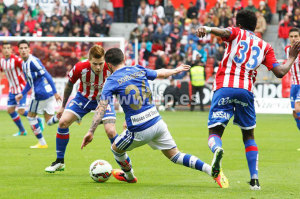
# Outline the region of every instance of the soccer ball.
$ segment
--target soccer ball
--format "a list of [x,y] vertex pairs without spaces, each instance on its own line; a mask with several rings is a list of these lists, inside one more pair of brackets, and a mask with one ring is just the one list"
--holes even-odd
[[158,107],[159,112],[160,111],[161,112],[165,111],[165,106],[161,105]]
[[112,169],[112,167],[107,161],[103,160],[95,160],[90,166],[90,170],[89,172],[92,179],[97,182],[104,182],[108,180],[111,175]]

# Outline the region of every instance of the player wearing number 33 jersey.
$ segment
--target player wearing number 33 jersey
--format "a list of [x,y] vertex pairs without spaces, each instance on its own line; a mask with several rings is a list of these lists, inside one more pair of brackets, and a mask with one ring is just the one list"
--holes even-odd
[[234,116],[233,123],[239,126],[242,131],[248,165],[250,173],[250,188],[257,191],[260,187],[258,180],[258,149],[254,139],[254,129],[256,125],[256,118],[254,106],[253,85],[256,79],[257,69],[260,65],[264,65],[278,77],[284,76],[289,70],[295,60],[298,56],[300,42],[294,46],[290,57],[284,65],[280,65],[275,58],[274,51],[271,45],[256,36],[253,32],[256,27],[257,18],[253,12],[246,10],[242,10],[237,13],[236,20],[237,27],[224,28],[210,27],[200,27],[197,31],[198,36],[202,37],[209,33],[220,36],[227,46],[222,61],[220,62],[213,86],[214,93],[208,119],[209,136],[208,143],[209,147],[214,154],[213,164],[218,166],[212,168],[216,176],[220,171],[221,165],[221,161],[223,154],[222,142],[221,138],[225,128],[232,116]]

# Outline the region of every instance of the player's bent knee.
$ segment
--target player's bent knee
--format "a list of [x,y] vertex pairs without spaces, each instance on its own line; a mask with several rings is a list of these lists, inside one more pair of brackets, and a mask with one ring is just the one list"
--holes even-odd
[[69,121],[65,120],[60,120],[59,123],[59,128],[68,128],[69,127],[71,123]]
[[18,109],[17,113],[18,111],[18,114],[23,115],[24,115],[25,111],[24,109]]

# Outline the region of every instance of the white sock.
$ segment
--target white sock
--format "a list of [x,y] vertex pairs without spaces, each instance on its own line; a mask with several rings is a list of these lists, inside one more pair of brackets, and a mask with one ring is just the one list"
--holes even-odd
[[46,145],[46,142],[43,136],[42,138],[38,139],[40,144],[42,145]]
[[209,165],[205,163],[204,164],[202,168],[202,171],[206,173],[210,176],[211,176],[212,167]]
[[55,115],[51,117],[52,118],[47,121],[47,125],[51,126],[52,125],[58,122],[59,121],[56,115],[55,113]]

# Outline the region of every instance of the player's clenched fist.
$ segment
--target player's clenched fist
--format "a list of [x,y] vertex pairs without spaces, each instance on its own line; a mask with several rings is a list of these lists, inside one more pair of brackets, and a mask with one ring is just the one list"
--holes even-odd
[[15,96],[15,99],[18,103],[23,97],[23,95],[21,94],[19,94]]
[[197,36],[202,38],[203,37],[208,33],[211,32],[211,28],[205,26],[201,26],[197,29],[196,34]]

